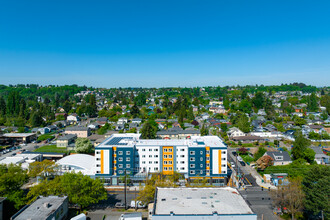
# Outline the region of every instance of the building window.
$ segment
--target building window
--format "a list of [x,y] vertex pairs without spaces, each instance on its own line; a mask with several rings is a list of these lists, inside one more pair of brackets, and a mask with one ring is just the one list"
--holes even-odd
[[194,151],[190,151],[190,155],[195,155],[195,152]]
[[167,171],[167,167],[164,167],[164,171]]
[[208,163],[205,165],[208,167],[211,165]]
[[126,168],[130,168],[130,164],[126,164]]
[[203,151],[200,151],[200,154],[203,155]]
[[172,163],[172,161],[167,161],[169,162],[167,163],[171,165]]
[[203,174],[203,171],[201,169],[200,174]]
[[167,149],[165,148],[162,150],[165,152],[167,152]]
[[207,149],[206,154],[210,154],[210,151],[208,150]]
[[154,155],[155,158],[158,158],[158,155]]
[[126,155],[130,155],[130,151],[126,151]]
[[164,161],[164,165],[167,165],[169,163],[166,161]]
[[203,161],[203,157],[200,157],[200,161]]
[[152,158],[152,155],[149,155],[149,158]]
[[181,155],[180,157],[184,158],[185,156],[186,155]]
[[154,151],[158,152],[158,149],[154,149]]
[[169,170],[172,171],[172,167],[169,167]]
[[149,164],[152,164],[152,161],[149,161]]
[[168,155],[168,158],[172,158],[172,155]]
[[226,165],[224,164],[220,165],[223,167],[226,167]]
[[195,173],[194,169],[193,171],[192,169],[190,172],[191,175],[194,175]]
[[98,171],[95,173],[100,173],[100,171]]
[[180,149],[180,151],[185,151],[185,149]]
[[169,147],[168,152],[172,152],[172,148],[170,148]]
[[210,157],[205,157],[207,158],[205,159],[209,161],[210,159]]
[[100,158],[96,158],[97,161],[100,161],[102,159]]
[[118,168],[123,168],[123,164],[118,164]]
[[222,160],[226,160],[226,158],[222,158]]
[[190,164],[190,168],[195,168],[195,164]]
[[164,158],[168,158],[168,155],[164,155]]
[[182,170],[185,170],[185,168],[183,167],[179,168]]
[[180,161],[181,165],[182,164],[186,163],[184,161]]
[[145,164],[145,161],[142,161],[142,164]]
[[123,174],[123,171],[121,170],[118,171],[119,174]]
[[142,158],[145,158],[146,156],[147,155],[142,155]]
[[154,161],[154,164],[158,164],[158,161]]
[[96,154],[100,154],[100,151],[96,151]]
[[191,161],[195,161],[195,158],[191,157],[190,160]]
[[100,164],[97,164],[96,167],[100,167]]
[[130,160],[129,156],[128,158],[127,156],[126,161],[129,162]]
[[158,167],[156,167],[155,166],[154,171],[158,171]]
[[203,168],[203,164],[200,164],[200,167]]
[[118,155],[123,155],[123,151],[118,151]]
[[222,151],[222,154],[226,154],[226,151]]
[[227,171],[222,171],[223,174],[227,173],[225,172]]
[[145,150],[146,149],[142,149],[143,153]]
[[124,158],[120,157],[119,156],[118,161],[123,161],[123,159]]

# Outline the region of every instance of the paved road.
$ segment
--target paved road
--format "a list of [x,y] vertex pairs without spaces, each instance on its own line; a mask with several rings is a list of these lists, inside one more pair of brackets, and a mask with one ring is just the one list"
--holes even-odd
[[272,206],[272,202],[269,191],[261,188],[262,187],[247,187],[246,190],[240,190],[240,192],[252,209],[257,215],[258,219],[271,220],[276,220],[281,218],[279,218],[273,214],[272,210],[273,210]]
[[235,163],[235,171],[239,173],[244,176],[247,180],[243,181],[250,183],[246,188],[246,190],[240,190],[240,192],[252,209],[257,215],[258,219],[271,220],[276,220],[280,218],[273,214],[272,201],[270,196],[269,191],[261,187],[256,183],[256,178],[252,175],[256,175],[255,170],[247,165],[243,166],[238,162],[236,162],[236,157],[231,153],[237,150],[234,148],[228,148],[228,154],[229,156],[227,161]]
[[15,150],[1,155],[0,158],[1,159],[5,157],[9,157],[13,155],[12,154],[16,153],[16,154],[24,149],[27,151],[32,151],[36,149],[33,147],[38,146],[40,147],[44,145],[40,143],[36,144],[38,143],[29,143],[31,144],[27,144],[26,146],[21,146],[21,149],[17,149]]

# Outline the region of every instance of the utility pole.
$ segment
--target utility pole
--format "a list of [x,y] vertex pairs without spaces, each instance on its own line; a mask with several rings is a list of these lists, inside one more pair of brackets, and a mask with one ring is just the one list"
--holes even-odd
[[135,211],[137,211],[137,206],[136,193],[136,186],[135,188]]
[[126,190],[127,186],[127,180],[126,173],[126,169],[124,169],[124,173],[125,177],[124,175],[125,183],[124,191],[124,195],[125,199],[124,197],[125,205],[125,211],[127,208],[127,197],[126,199],[127,195],[126,197],[127,191],[126,193],[127,188]]

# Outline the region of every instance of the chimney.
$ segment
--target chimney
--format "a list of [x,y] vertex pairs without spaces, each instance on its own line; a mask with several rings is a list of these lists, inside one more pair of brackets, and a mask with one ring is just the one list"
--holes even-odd
[[49,208],[51,205],[49,202],[45,202],[43,205],[45,208]]

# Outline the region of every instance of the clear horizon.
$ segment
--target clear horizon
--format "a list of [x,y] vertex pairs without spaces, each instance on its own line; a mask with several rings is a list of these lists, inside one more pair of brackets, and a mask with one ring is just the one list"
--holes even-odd
[[47,2],[39,0],[4,2],[0,10],[0,84],[68,85],[73,84],[107,88],[130,87],[158,88],[165,87],[192,87],[238,85],[268,85],[299,82],[320,87],[329,86],[330,66],[330,1],[320,1],[316,4],[308,1],[256,1],[252,3],[244,1],[179,1],[106,1],[65,1]]

